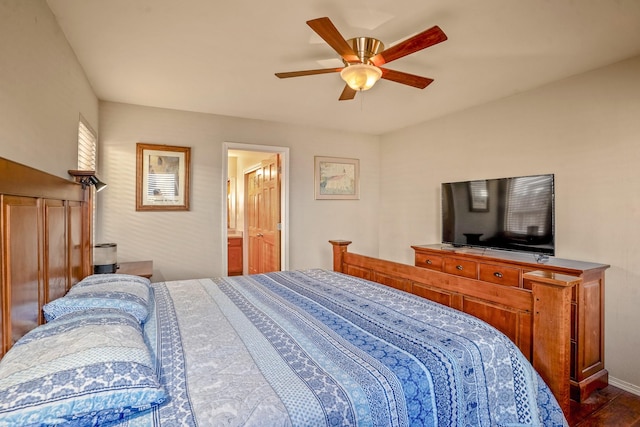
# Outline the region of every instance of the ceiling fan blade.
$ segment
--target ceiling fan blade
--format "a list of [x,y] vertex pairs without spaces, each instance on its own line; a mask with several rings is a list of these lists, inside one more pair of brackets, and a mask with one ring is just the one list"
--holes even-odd
[[435,80],[434,79],[419,76],[403,72],[388,69],[384,68],[381,68],[382,74],[381,78],[403,84],[418,88],[423,89]]
[[328,17],[323,17],[307,21],[307,24],[328,44],[346,61],[350,63],[357,62],[362,62]]
[[447,40],[447,36],[445,34],[438,26],[434,26],[381,52],[371,58],[371,61],[374,65],[379,66],[439,43]]
[[340,101],[346,100],[350,100],[354,99],[355,95],[356,95],[357,91],[353,89],[348,85],[345,85],[345,87],[339,98]]
[[339,72],[344,68],[329,68],[325,69],[321,69],[309,70],[289,72],[283,72],[275,73],[276,76],[280,78],[286,78],[304,76]]

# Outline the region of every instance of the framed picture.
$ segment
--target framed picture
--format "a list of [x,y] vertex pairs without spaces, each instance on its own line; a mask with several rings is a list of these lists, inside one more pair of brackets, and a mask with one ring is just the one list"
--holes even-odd
[[315,199],[359,199],[359,160],[355,159],[315,156]]
[[480,180],[478,181],[470,181],[469,183],[470,211],[475,212],[489,212],[489,198],[486,180]]
[[186,147],[137,143],[136,148],[136,211],[178,211],[189,210],[190,147]]

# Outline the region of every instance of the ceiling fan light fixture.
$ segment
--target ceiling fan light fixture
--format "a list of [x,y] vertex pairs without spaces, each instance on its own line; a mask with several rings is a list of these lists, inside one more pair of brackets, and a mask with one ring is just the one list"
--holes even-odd
[[341,78],[353,89],[357,91],[362,91],[370,89],[382,76],[382,71],[377,67],[373,65],[361,63],[350,65],[344,68],[340,73]]

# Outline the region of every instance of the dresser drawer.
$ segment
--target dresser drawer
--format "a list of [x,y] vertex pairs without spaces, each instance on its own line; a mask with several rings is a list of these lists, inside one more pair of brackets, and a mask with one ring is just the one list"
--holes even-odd
[[438,255],[422,253],[415,253],[415,265],[419,267],[427,268],[439,271],[442,271],[443,257]]
[[509,286],[519,287],[520,285],[521,269],[514,267],[479,263],[479,279],[483,281],[489,282],[502,285]]
[[478,263],[474,261],[458,258],[444,258],[444,272],[473,279],[477,279],[477,269]]

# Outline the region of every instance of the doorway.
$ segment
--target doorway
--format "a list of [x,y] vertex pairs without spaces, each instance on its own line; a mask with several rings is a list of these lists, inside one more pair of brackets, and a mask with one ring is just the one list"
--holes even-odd
[[[223,224],[222,236],[223,274],[249,274],[256,273],[256,262],[264,264],[264,260],[269,256],[276,257],[279,271],[289,269],[288,252],[288,227],[289,147],[268,146],[228,142],[223,144],[223,217]],[[280,220],[274,222],[277,232],[257,230],[255,220],[249,217],[248,204],[266,200],[262,196],[255,198],[255,191],[250,195],[249,180],[254,183],[260,183],[263,176],[272,176],[277,172],[279,176],[279,187],[277,195],[273,194],[273,185],[264,190],[265,195],[271,191],[267,205],[273,211],[277,203],[277,212],[270,215],[279,215]],[[239,250],[241,253],[241,269],[237,268]],[[277,239],[278,252],[274,252],[273,239]],[[255,252],[259,244],[264,252]],[[273,159],[279,160],[279,165],[274,166]],[[238,237],[243,245],[238,248]],[[260,253],[269,255],[260,259]]]

